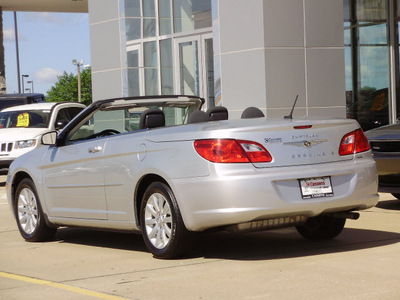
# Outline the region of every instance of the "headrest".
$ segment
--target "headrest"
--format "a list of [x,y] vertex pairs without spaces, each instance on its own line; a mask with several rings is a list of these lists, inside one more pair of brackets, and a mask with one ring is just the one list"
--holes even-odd
[[210,121],[228,120],[228,111],[225,107],[221,106],[216,106],[211,108],[210,107],[207,111],[207,114]]
[[203,111],[199,110],[192,112],[189,116],[188,120],[188,124],[198,123],[210,121],[209,120],[207,113]]
[[264,113],[258,108],[254,107],[247,107],[242,113],[241,117],[242,119],[253,118],[260,118],[265,117]]
[[154,109],[149,109],[145,111],[142,113],[140,118],[139,125],[140,129],[152,128],[165,126],[165,117],[164,112],[157,108],[152,108]]

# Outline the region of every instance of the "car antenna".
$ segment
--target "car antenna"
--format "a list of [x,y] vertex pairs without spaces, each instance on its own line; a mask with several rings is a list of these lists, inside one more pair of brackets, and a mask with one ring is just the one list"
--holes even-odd
[[294,102],[293,106],[289,115],[285,116],[284,115],[284,119],[293,119],[293,113],[298,97],[298,95],[297,95]]

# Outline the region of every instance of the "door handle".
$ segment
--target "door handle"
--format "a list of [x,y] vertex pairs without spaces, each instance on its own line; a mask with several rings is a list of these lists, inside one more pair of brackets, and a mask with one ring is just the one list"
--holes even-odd
[[100,146],[96,146],[92,148],[89,148],[88,151],[90,153],[96,153],[101,151],[102,149],[102,147]]

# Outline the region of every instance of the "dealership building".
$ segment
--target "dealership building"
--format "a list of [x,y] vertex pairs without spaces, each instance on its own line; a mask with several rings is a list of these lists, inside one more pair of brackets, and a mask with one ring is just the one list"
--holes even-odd
[[399,40],[400,0],[19,0],[0,0],[3,10],[32,11],[84,11],[89,12],[93,94],[93,100],[127,96],[180,94],[195,95],[205,98],[206,108],[218,105],[227,106],[231,118],[238,118],[246,107],[253,106],[259,107],[269,117],[282,117],[288,114],[298,94],[298,99],[294,116],[352,117],[358,119],[365,129],[395,122],[400,115],[399,64]]

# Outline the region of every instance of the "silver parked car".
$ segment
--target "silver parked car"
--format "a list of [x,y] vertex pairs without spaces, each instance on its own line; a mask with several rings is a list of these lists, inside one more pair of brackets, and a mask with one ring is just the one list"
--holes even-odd
[[41,147],[18,158],[10,167],[7,182],[7,195],[21,234],[28,241],[43,241],[51,238],[59,226],[77,226],[142,232],[147,249],[157,258],[171,258],[183,255],[193,233],[213,229],[226,229],[242,232],[258,231],[295,225],[301,235],[310,239],[328,239],[337,236],[343,229],[346,218],[358,218],[358,211],[373,207],[377,202],[377,170],[366,138],[357,121],[343,119],[321,120],[267,119],[255,107],[245,111],[242,119],[228,121],[228,111],[223,107],[215,107],[205,112],[201,111],[204,100],[198,97],[175,96],[114,99],[95,102],[68,124],[58,135],[54,132],[43,134]]
[[394,124],[390,125],[384,126],[366,132],[367,137],[368,137],[375,161],[376,160],[379,177],[379,191],[382,192],[392,193],[393,196],[400,199],[400,124]]

